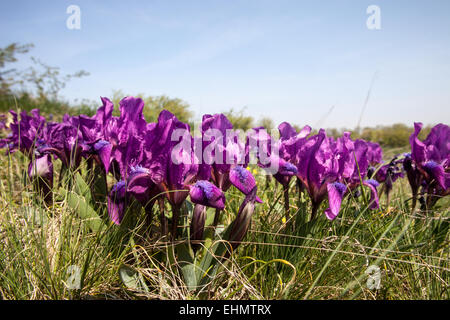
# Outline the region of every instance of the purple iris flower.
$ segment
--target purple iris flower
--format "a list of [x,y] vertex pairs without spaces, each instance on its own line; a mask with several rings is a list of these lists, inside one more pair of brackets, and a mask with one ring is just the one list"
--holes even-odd
[[298,171],[296,166],[291,163],[284,160],[280,158],[279,168],[279,172],[276,174],[278,174],[282,176],[287,176],[287,177],[296,175]]
[[126,190],[126,182],[122,180],[114,185],[111,190],[108,196],[108,213],[111,219],[115,224],[119,225],[124,217],[125,210],[128,204],[129,200],[129,196]]
[[[251,191],[255,184],[255,179],[249,171],[244,169],[248,164],[249,159],[248,154],[248,145],[239,141],[239,130],[233,130],[233,126],[224,114],[216,114],[214,115],[204,115],[201,127],[202,137],[202,162],[199,166],[198,174],[205,180],[211,179],[215,185],[225,192],[233,185],[246,195]],[[220,209],[217,208],[213,224],[215,227],[218,223],[220,218]]]
[[257,154],[258,166],[262,167],[269,174],[270,174],[282,185],[284,194],[284,203],[286,218],[288,221],[290,208],[289,197],[289,184],[292,177],[297,175],[298,171],[297,166],[297,154],[304,143],[311,130],[310,126],[306,126],[298,133],[288,122],[283,122],[278,127],[280,139],[275,141],[266,131],[263,127],[254,128],[252,133],[248,138],[247,143],[251,152],[255,147]]
[[53,186],[53,164],[50,155],[44,155],[39,157],[37,156],[30,161],[28,168],[28,174],[34,184],[37,184],[38,189],[43,192],[44,198],[46,202],[50,202],[51,198],[51,190]]
[[[203,159],[201,167],[210,165],[211,169],[210,177],[217,186],[222,190],[226,192],[232,184],[230,180],[230,169],[238,165],[247,166],[246,148],[245,144],[241,143],[238,138],[239,131],[234,131],[233,126],[224,114],[216,114],[214,115],[204,115],[201,126],[202,138],[202,151]],[[206,169],[199,169],[201,171]]]
[[[143,205],[147,204],[151,208],[159,193],[163,193],[173,208],[173,218],[172,233],[174,237],[177,229],[179,211],[182,204],[188,195],[190,185],[195,182],[198,166],[193,159],[192,138],[188,124],[180,122],[170,111],[164,110],[159,115],[157,123],[144,123],[142,116],[137,116],[133,119],[127,116],[117,121],[117,131],[113,135],[115,139],[113,153],[113,160],[119,164],[121,177],[126,183],[125,193],[134,197]],[[131,106],[136,109],[138,113],[142,111],[141,100],[135,99],[122,104],[128,108]],[[124,127],[127,119],[136,123]]]
[[367,156],[367,151],[368,147],[364,140],[355,141],[351,140],[349,132],[344,133],[343,136],[335,140],[331,137],[327,137],[325,132],[322,128],[317,135],[313,136],[306,141],[300,149],[297,155],[298,172],[298,176],[310,196],[312,203],[312,218],[314,217],[322,201],[328,196],[329,203],[329,207],[325,212],[328,219],[332,220],[338,215],[343,197],[348,193],[362,184],[370,188],[371,192],[371,204],[370,208],[378,207],[378,197],[376,189],[378,183],[373,180],[366,180],[366,175],[369,164],[369,160]]
[[[116,176],[122,177],[122,179],[126,179],[131,166],[137,165],[141,163],[144,156],[142,151],[147,124],[143,116],[144,101],[140,98],[126,97],[119,102],[120,117],[116,118],[112,117],[105,129],[105,138],[111,145],[111,161],[113,172]],[[117,168],[119,172],[116,172]]]
[[101,164],[106,172],[108,172],[110,167],[111,157],[113,149],[113,145],[109,142],[110,138],[110,133],[113,125],[112,116],[113,108],[114,108],[113,104],[109,99],[102,97],[101,99],[103,104],[97,111],[97,113],[92,117],[81,115],[79,117],[79,126],[84,143],[90,147],[87,156],[88,157],[92,155],[98,164]]
[[[235,219],[232,223],[231,228],[228,239],[227,239],[230,243],[233,250],[237,248],[245,236],[249,228],[251,223],[251,219],[255,208],[255,202],[257,202],[256,192],[258,191],[256,185],[249,194],[247,194],[239,209],[239,210]],[[228,256],[228,252],[227,254],[224,256]]]
[[[405,158],[399,158],[399,155],[396,155],[389,163],[382,166],[376,171],[374,178],[380,183],[384,183],[384,191],[386,195],[388,204],[389,206],[390,193],[393,188],[393,183],[398,179],[404,177],[403,162]],[[368,177],[371,178],[373,174],[369,169]],[[372,172],[375,172],[374,168]]]
[[[140,98],[126,97],[119,102],[120,116],[116,117],[111,116],[113,105],[107,98],[102,98],[103,106],[92,119],[84,119],[84,133],[89,136],[90,126],[96,128],[100,131],[88,140],[91,147],[91,151],[102,163],[106,172],[110,171],[119,181],[111,191],[108,200],[108,210],[111,217],[121,217],[132,195],[144,208],[151,218],[152,209],[158,193],[158,189],[154,181],[151,169],[146,166],[150,162],[155,162],[154,158],[146,158],[150,155],[145,151],[146,137],[151,134],[148,131],[148,125],[143,116],[144,101]],[[121,219],[116,218],[115,222],[120,223]]]
[[222,210],[225,208],[225,196],[222,191],[216,186],[208,181],[203,180],[199,180],[194,184],[190,187],[190,197],[193,203],[194,203]]
[[11,133],[4,139],[0,139],[0,147],[7,147],[10,153],[19,150],[29,158],[30,162],[28,168],[28,174],[34,183],[38,183],[38,188],[43,192],[46,202],[50,200],[50,191],[53,185],[53,165],[50,156],[42,154],[35,149],[44,144],[46,126],[48,125],[44,117],[40,115],[40,111],[34,108],[29,116],[26,111],[21,112],[19,121],[17,113],[13,111],[9,111],[13,116],[13,121],[10,126]]
[[[246,196],[249,195],[256,186],[256,181],[254,177],[250,171],[241,166],[235,166],[230,170],[229,177],[230,181],[232,185],[233,185],[239,190]],[[255,201],[262,203],[262,200],[256,196]]]
[[310,127],[306,127],[298,133],[296,131],[291,125],[285,122],[279,125],[280,139],[273,141],[273,139],[266,131],[263,127],[254,128],[252,133],[248,137],[247,143],[250,153],[254,148],[257,153],[258,166],[264,169],[274,177],[284,188],[288,187],[290,179],[297,174],[297,168],[294,164],[297,150],[304,142],[310,131]]
[[169,111],[163,110],[160,115],[158,121],[158,125],[155,130],[158,131],[156,136],[162,137],[166,143],[161,146],[162,141],[156,141],[154,137],[150,138],[152,143],[148,151],[152,153],[151,155],[155,157],[153,161],[157,162],[150,169],[159,188],[165,195],[172,206],[179,207],[184,201],[189,193],[189,185],[195,182],[198,169],[198,164],[194,162],[193,139],[190,133],[190,129],[189,125],[181,122]]
[[135,166],[131,168],[129,176],[128,174],[127,192],[131,195],[145,208],[148,213],[150,213],[155,201],[156,201],[156,197],[159,192],[158,188],[155,184],[151,179],[149,174],[149,170],[143,167],[139,166]]
[[[133,196],[143,205],[147,212],[151,214],[151,208],[161,192],[173,208],[172,231],[172,236],[175,237],[178,221],[180,207],[189,194],[190,188],[197,178],[198,166],[193,159],[192,138],[189,125],[181,122],[169,111],[163,110],[160,114],[156,123],[146,123],[141,116],[143,105],[140,99],[129,99],[121,103],[123,115],[117,120],[113,120],[115,129],[110,132],[113,148],[111,165],[116,163],[120,169],[120,176],[123,182],[123,188],[124,196],[117,197],[113,200],[112,194],[117,193],[116,188],[112,191],[109,204],[110,216],[117,216],[125,209],[128,197]],[[133,111],[138,114],[133,116],[129,113]]]
[[[338,185],[334,183],[338,181],[338,159],[335,155],[329,140],[327,139],[325,131],[321,129],[318,134],[309,138],[300,149],[297,154],[297,167],[298,171],[297,175],[303,184],[311,199],[312,203],[312,217],[313,219],[321,203],[325,198],[328,193],[330,204],[338,204],[340,209],[340,203],[344,194],[341,184]],[[332,191],[337,190],[338,192],[327,192],[329,188]],[[336,207],[333,207],[334,211],[338,211]]]
[[[362,180],[362,185],[368,187],[370,190],[370,209],[375,209],[379,207],[379,199],[377,189],[379,182],[373,179],[369,179],[368,174],[370,166],[382,161],[381,160],[382,154],[379,153],[378,145],[361,139],[354,140],[354,149],[352,153],[350,149],[351,159],[346,163],[353,164],[353,174],[349,177],[343,175],[344,182],[350,190],[353,190],[360,186]],[[351,172],[350,168],[347,172]]]
[[[370,166],[375,166],[381,163],[382,163],[383,155],[382,149],[378,143],[367,141],[361,139],[367,146],[368,147],[367,152],[367,157]],[[359,139],[355,140],[358,141]]]
[[264,127],[257,127],[253,128],[247,136],[246,147],[246,152],[248,155],[248,160],[250,160],[250,156],[254,154],[256,158],[258,166],[262,168],[269,174],[273,174],[277,173],[279,168],[279,164],[283,159],[279,156],[277,147],[279,141],[273,141],[272,136],[268,133]]
[[278,127],[280,135],[280,140],[279,147],[280,157],[289,162],[295,165],[296,158],[299,151],[306,141],[308,136],[311,132],[311,126],[305,126],[297,133],[295,129],[287,122],[282,122]]
[[83,152],[87,151],[87,147],[84,143],[80,131],[73,124],[78,122],[74,117],[65,117],[66,121],[61,123],[48,123],[45,129],[45,134],[44,143],[37,147],[37,151],[41,154],[52,154],[60,159],[64,168],[77,168],[80,164]]
[[8,152],[12,153],[13,151],[19,150],[30,158],[32,157],[34,150],[36,141],[42,138],[44,129],[46,125],[46,121],[44,117],[40,115],[39,109],[32,109],[29,116],[25,110],[20,113],[20,121],[17,113],[11,110],[10,112],[14,118],[10,126],[11,132],[6,139],[1,139],[0,145],[4,147],[8,146]]
[[412,209],[414,210],[416,204],[419,188],[422,187],[422,193],[426,195],[427,199],[425,201],[427,207],[432,207],[440,197],[450,194],[450,180],[449,176],[450,160],[450,129],[447,125],[439,124],[433,127],[426,139],[423,142],[419,140],[418,136],[422,128],[422,123],[414,123],[414,131],[410,137],[411,153],[406,155],[403,164],[405,170],[411,187],[413,196]]

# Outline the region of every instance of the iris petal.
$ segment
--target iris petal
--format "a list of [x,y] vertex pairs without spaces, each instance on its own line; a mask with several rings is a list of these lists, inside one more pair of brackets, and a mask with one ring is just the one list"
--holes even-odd
[[330,220],[334,220],[339,213],[342,201],[347,189],[345,185],[341,183],[337,182],[333,182],[335,183],[329,183],[327,186],[328,195],[329,201],[329,207],[325,212],[326,217]]
[[126,182],[122,181],[117,182],[112,188],[110,193],[108,196],[108,213],[111,219],[115,224],[119,225],[123,219],[128,200],[126,189]]
[[210,182],[204,180],[200,180],[195,183],[190,189],[190,195],[192,202],[203,205],[223,210],[225,206],[225,196],[221,190]]
[[423,167],[428,174],[438,182],[441,187],[445,190],[446,189],[445,180],[445,172],[443,167],[437,163],[433,161],[428,161],[430,162],[425,163]]
[[376,187],[377,188],[379,184],[376,180],[370,179],[363,181],[363,185],[364,185],[370,188],[371,192],[371,196],[370,200],[371,206],[370,204],[370,209],[375,209],[379,208],[379,199]]

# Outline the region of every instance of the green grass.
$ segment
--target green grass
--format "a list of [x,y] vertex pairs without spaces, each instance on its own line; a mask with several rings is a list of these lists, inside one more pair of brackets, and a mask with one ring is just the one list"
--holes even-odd
[[[0,297],[4,299],[265,299],[449,299],[449,197],[440,200],[433,211],[411,213],[409,188],[406,179],[396,182],[388,208],[383,195],[380,210],[369,210],[363,200],[346,197],[339,217],[331,223],[322,213],[327,203],[323,204],[316,220],[308,221],[311,210],[307,195],[299,195],[292,183],[290,190],[290,219],[286,222],[283,200],[283,189],[273,180],[267,185],[265,176],[258,172],[258,194],[265,202],[256,206],[249,232],[242,243],[229,259],[221,262],[221,267],[202,292],[188,289],[180,269],[180,262],[174,251],[174,244],[161,239],[159,231],[159,213],[157,208],[151,229],[146,226],[143,210],[138,206],[132,205],[121,227],[114,225],[108,220],[104,202],[97,203],[93,212],[80,204],[89,203],[88,196],[78,187],[54,189],[53,201],[47,205],[43,203],[33,189],[25,174],[28,163],[19,153],[7,156],[0,155]],[[234,218],[244,195],[232,188],[227,194],[227,205],[220,224],[228,226]],[[368,288],[366,271],[372,264],[380,268],[381,286],[378,290]],[[81,289],[69,289],[73,268],[80,270]],[[180,221],[181,228],[188,230],[189,216],[185,215]],[[212,220],[215,211],[208,210],[208,220]],[[186,238],[180,238],[176,244],[186,242]]]

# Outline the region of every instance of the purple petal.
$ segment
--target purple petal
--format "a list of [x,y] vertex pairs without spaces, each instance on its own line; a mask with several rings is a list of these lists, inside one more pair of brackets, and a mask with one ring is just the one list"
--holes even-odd
[[410,141],[412,158],[415,162],[419,164],[426,161],[426,147],[424,143],[418,139],[418,136],[422,128],[422,123],[414,123],[414,131],[411,135],[409,141]]
[[152,180],[149,170],[140,166],[135,166],[131,168],[131,171],[127,179],[127,192],[137,199],[144,207],[148,205],[149,201],[151,201],[156,195],[159,192]]
[[282,159],[280,159],[279,165],[279,169],[278,173],[284,176],[291,176],[296,175],[298,171],[296,166],[295,166],[289,162],[285,161]]
[[241,166],[237,166],[233,168],[232,168],[230,172],[230,176],[229,177],[232,184],[238,189],[246,195],[249,194],[256,184],[255,179],[249,170],[246,169]]
[[363,184],[371,189],[371,197],[369,201],[370,201],[371,205],[370,204],[370,209],[375,209],[379,208],[379,200],[377,191],[376,187],[377,188],[379,184],[376,180],[370,179],[363,181]]
[[432,128],[426,139],[425,138],[424,143],[427,147],[427,153],[428,159],[441,163],[446,161],[448,166],[450,163],[450,126],[440,123]]
[[109,172],[110,164],[111,161],[112,145],[108,142],[104,140],[99,140],[99,141],[95,143],[93,147],[94,151],[98,154],[106,172]]
[[444,168],[440,165],[433,161],[429,161],[424,164],[423,167],[428,174],[439,183],[440,186],[445,190],[446,187],[445,182],[445,173]]
[[245,236],[250,225],[252,216],[255,208],[256,196],[257,187],[255,186],[251,191],[245,198],[240,207],[236,217],[232,224],[228,239],[231,243],[233,250],[237,248]]
[[203,180],[201,180],[196,182],[193,186],[190,187],[190,196],[193,203],[199,204],[215,208],[222,210],[225,206],[225,196],[221,190],[210,182]]
[[286,140],[297,135],[295,128],[294,128],[287,122],[282,122],[278,127],[280,134],[280,139],[285,140]]
[[339,213],[342,201],[343,198],[346,192],[347,188],[344,184],[337,182],[333,183],[331,183],[327,185],[328,196],[329,200],[329,207],[325,212],[326,217],[330,220],[334,220]]
[[50,186],[52,186],[53,178],[53,166],[50,155],[46,154],[46,155],[39,157],[36,158],[31,161],[28,168],[28,174],[30,178],[39,177],[44,179],[48,182]]
[[108,213],[111,219],[115,224],[119,225],[124,217],[125,209],[127,205],[127,200],[126,185],[125,181],[119,181],[113,186],[109,195],[108,196]]

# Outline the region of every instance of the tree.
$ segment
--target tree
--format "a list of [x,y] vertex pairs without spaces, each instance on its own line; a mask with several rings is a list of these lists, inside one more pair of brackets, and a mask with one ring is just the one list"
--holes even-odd
[[245,131],[253,127],[253,125],[254,119],[250,116],[248,116],[244,115],[244,108],[239,111],[234,111],[236,110],[232,109],[226,112],[224,112],[224,114],[229,120],[233,125],[234,130],[235,129],[240,129],[244,131]]
[[17,61],[17,54],[24,54],[29,52],[35,45],[31,44],[21,45],[17,43],[13,43],[4,48],[0,48],[0,95],[3,96],[12,94],[14,86],[19,85],[25,87],[26,91],[34,92],[39,99],[48,100],[56,100],[60,90],[65,87],[67,82],[74,78],[79,78],[90,74],[83,70],[70,74],[62,75],[59,67],[53,67],[46,64],[34,57],[31,57],[32,65],[24,70],[17,70],[16,68],[6,69],[6,65]]
[[268,133],[270,133],[273,128],[274,130],[275,126],[274,122],[271,118],[267,117],[262,117],[258,122],[258,126],[261,126],[265,128]]
[[72,74],[61,75],[59,67],[53,67],[46,64],[36,58],[31,57],[32,62],[36,67],[32,66],[28,68],[21,73],[21,79],[19,83],[24,85],[29,84],[33,86],[36,91],[38,97],[42,99],[46,98],[49,99],[57,99],[59,91],[65,87],[67,82],[74,78],[80,78],[89,75],[89,73],[83,70],[78,71]]
[[13,63],[17,61],[16,54],[24,54],[28,52],[33,46],[33,44],[20,45],[17,43],[13,43],[4,48],[0,48],[0,95],[4,95],[10,93],[11,87],[19,82],[18,77],[20,73],[14,68],[5,70],[7,64]]

